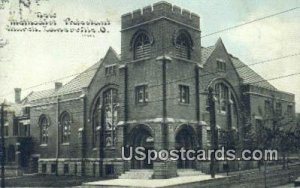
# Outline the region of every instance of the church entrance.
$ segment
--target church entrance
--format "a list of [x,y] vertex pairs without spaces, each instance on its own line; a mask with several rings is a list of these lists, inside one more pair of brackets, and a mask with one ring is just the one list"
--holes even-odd
[[[135,148],[140,147],[146,148],[145,149],[146,157],[149,149],[150,150],[154,149],[153,138],[153,137],[148,129],[143,125],[138,125],[132,132],[131,137],[132,141],[133,153],[134,155],[134,152]],[[145,160],[136,160],[133,154],[133,157],[131,161],[131,168],[134,169],[152,169],[153,167],[153,162],[148,163],[148,159],[147,156]]]
[[[177,133],[175,138],[176,142],[176,149],[179,150],[183,148],[186,150],[190,150],[191,149],[196,150],[196,136],[194,131],[192,127],[188,125],[183,125]],[[178,161],[177,162],[177,168],[180,169],[191,169],[195,167],[195,161],[184,160],[180,157]]]

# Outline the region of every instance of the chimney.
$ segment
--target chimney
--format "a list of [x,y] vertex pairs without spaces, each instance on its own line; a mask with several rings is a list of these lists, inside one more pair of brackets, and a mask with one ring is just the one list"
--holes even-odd
[[61,88],[62,87],[62,83],[60,82],[55,82],[55,90],[57,90]]
[[21,103],[21,88],[16,88],[14,89],[15,93],[15,103],[19,103],[17,104]]

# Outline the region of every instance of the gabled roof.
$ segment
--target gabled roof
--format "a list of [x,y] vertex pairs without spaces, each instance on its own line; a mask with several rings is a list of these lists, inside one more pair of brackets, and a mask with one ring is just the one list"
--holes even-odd
[[207,60],[210,56],[214,50],[215,49],[215,45],[207,47],[202,47],[201,50],[201,63],[202,65],[206,63]]
[[77,76],[69,82],[67,83],[60,89],[56,92],[55,91],[54,95],[59,95],[76,92],[81,90],[82,88],[87,87],[88,87],[98,69],[102,61],[99,61]]
[[23,105],[24,104],[28,102],[31,102],[32,101],[41,99],[46,98],[50,96],[54,93],[55,93],[55,89],[49,89],[45,90],[37,91],[32,91],[31,93],[27,95],[27,97],[22,100]]
[[208,59],[216,48],[220,47],[224,48],[224,49],[226,52],[227,54],[227,51],[221,38],[219,38],[215,44],[215,45],[207,47],[201,47],[201,64],[204,65],[206,63]]
[[260,87],[269,89],[273,90],[277,90],[276,88],[254,71],[248,66],[240,60],[238,58],[231,56],[231,60],[240,78],[242,78],[242,80],[243,84],[247,84],[254,85]]
[[[243,85],[244,84],[248,84],[253,85],[260,87],[265,88],[272,90],[277,90],[276,88],[258,74],[237,58],[232,56],[232,55],[227,53],[229,56],[233,65],[236,70],[237,73],[242,80]],[[201,63],[202,65],[206,63],[209,58],[214,50],[219,46],[221,45],[226,49],[223,43],[221,38],[219,38],[215,45],[208,47],[202,47],[201,50],[201,55],[202,55],[201,59]]]
[[111,55],[112,56],[118,61],[120,61],[120,57],[119,56],[112,47],[109,47],[108,52],[107,50],[106,54],[103,59],[102,59],[98,62],[86,70],[76,77],[66,84],[54,94],[57,95],[61,95],[81,91],[81,89],[89,86],[93,80],[101,64],[106,61],[107,57]]
[[75,93],[81,91],[83,87],[84,88],[89,87],[99,68],[102,63],[106,60],[108,56],[112,55],[116,59],[114,60],[120,61],[120,57],[115,51],[112,47],[110,47],[107,52],[103,59],[102,59],[81,73],[80,74],[57,90],[53,89],[38,91],[34,91],[29,94],[23,101],[23,104],[36,100],[51,97],[58,95],[62,95],[66,94]]
[[109,47],[109,48],[105,55],[103,59],[103,62],[106,62],[109,57],[112,58],[111,60],[119,62],[120,60],[120,55],[116,53],[116,51],[111,47]]
[[44,98],[52,97],[57,95],[61,95],[70,93],[74,93],[79,91],[83,88],[88,86],[93,78],[99,67],[101,63],[100,61],[99,61],[77,76],[58,90],[52,89],[43,90],[39,91],[32,91],[29,95],[28,93],[27,97],[22,100],[22,102],[24,105],[31,102],[41,99],[46,99]]

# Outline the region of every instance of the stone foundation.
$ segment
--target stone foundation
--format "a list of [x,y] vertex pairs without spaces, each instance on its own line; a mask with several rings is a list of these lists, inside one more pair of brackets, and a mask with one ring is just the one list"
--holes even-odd
[[95,158],[87,159],[81,160],[83,159],[68,159],[70,158],[62,159],[55,160],[57,159],[39,159],[39,166],[38,173],[48,175],[62,175],[81,176],[104,177],[117,177],[124,172],[124,167],[123,162],[116,159],[108,159],[102,160]]

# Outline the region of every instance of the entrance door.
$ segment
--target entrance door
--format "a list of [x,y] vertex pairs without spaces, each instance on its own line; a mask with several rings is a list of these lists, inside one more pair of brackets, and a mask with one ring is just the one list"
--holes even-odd
[[[184,126],[177,134],[175,138],[176,140],[176,149],[179,150],[182,148],[186,149],[184,150],[195,149],[196,143],[195,134],[191,126]],[[187,160],[182,160],[180,156],[179,159],[177,162],[177,168],[185,169],[194,168],[195,165],[193,164],[196,162]]]
[[[139,127],[134,129],[132,135],[131,134],[132,139],[133,151],[134,151],[136,147],[141,147],[145,148],[146,157],[148,152],[148,151],[153,149],[153,138],[151,134],[147,129],[143,128],[143,126],[139,126]],[[136,160],[133,155],[133,157],[131,163],[131,168],[134,169],[152,169],[153,167],[153,163],[151,160],[149,164],[147,156],[145,160]],[[134,155],[134,152],[133,153]]]

